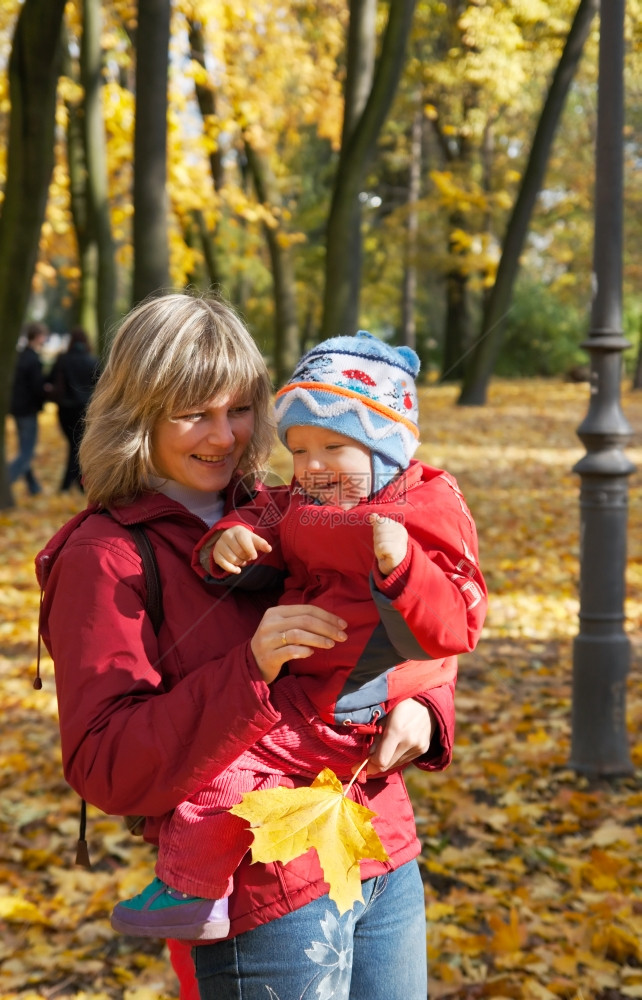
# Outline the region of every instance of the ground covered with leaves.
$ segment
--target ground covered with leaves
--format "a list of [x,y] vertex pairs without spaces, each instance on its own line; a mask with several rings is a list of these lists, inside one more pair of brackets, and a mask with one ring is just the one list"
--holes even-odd
[[[477,520],[484,571],[492,594],[487,627],[476,652],[461,659],[457,701],[458,725],[454,763],[445,773],[427,776],[411,770],[408,777],[424,848],[422,858],[429,921],[428,946],[431,997],[452,1000],[617,1000],[642,996],[642,689],[639,673],[642,626],[642,534],[640,473],[630,479],[626,625],[633,646],[626,707],[634,774],[596,786],[569,769],[572,639],[577,633],[579,482],[571,467],[585,452],[575,432],[588,406],[588,387],[547,381],[496,382],[485,408],[458,409],[452,387],[422,389],[422,445],[418,457],[455,473]],[[34,499],[15,487],[16,508],[1,513],[0,618],[0,994],[3,999],[174,1000],[178,990],[162,944],[119,937],[110,930],[109,914],[116,898],[136,891],[148,880],[153,860],[149,848],[125,832],[119,820],[90,811],[90,837],[93,872],[73,867],[80,804],[61,776],[52,664],[43,658],[44,689],[33,691],[39,596],[33,572],[33,555],[62,522],[83,506],[82,496],[56,494],[65,450],[51,409],[44,414],[37,462],[46,491]],[[636,435],[626,454],[641,467],[642,394],[623,391],[623,409]],[[13,453],[13,428],[8,428],[9,449]]]

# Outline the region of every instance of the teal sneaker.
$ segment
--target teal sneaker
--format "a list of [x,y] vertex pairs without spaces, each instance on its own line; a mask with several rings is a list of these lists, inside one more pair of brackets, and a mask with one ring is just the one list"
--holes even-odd
[[213,900],[186,894],[172,888],[156,877],[141,893],[118,904],[112,912],[111,927],[118,932],[134,936],[196,940],[213,940],[227,937],[230,927],[227,898]]

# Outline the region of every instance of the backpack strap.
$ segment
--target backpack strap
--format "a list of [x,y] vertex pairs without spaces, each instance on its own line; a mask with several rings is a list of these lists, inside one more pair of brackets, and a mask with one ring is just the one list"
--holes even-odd
[[[158,566],[154,550],[144,526],[140,523],[126,524],[119,523],[131,534],[135,542],[142,560],[146,584],[146,611],[151,621],[156,635],[158,634],[164,618],[162,591]],[[107,516],[112,516],[107,508],[102,508],[101,513]]]
[[161,583],[158,566],[154,550],[146,531],[142,524],[124,525],[135,540],[141,556],[145,575],[147,596],[146,605],[146,610],[157,636],[164,618]]
[[[154,550],[146,531],[142,524],[123,525],[133,537],[141,556],[146,584],[146,610],[157,636],[164,619],[162,591],[158,566]],[[91,868],[86,837],[87,803],[82,798],[81,803],[80,825],[75,862],[76,865],[89,869]],[[136,835],[142,835],[145,820],[144,816],[127,816],[125,822],[130,831]],[[111,516],[105,508],[101,513]]]

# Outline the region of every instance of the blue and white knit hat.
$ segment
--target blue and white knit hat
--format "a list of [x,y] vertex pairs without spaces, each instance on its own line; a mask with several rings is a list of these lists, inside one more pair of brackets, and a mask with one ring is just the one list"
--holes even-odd
[[328,428],[360,442],[372,451],[375,489],[380,489],[400,471],[406,469],[418,444],[418,411],[415,381],[420,365],[419,358],[411,348],[389,346],[368,332],[360,330],[355,336],[340,336],[321,342],[302,357],[288,382],[277,392],[275,408],[279,438],[285,444],[289,427],[312,425]]

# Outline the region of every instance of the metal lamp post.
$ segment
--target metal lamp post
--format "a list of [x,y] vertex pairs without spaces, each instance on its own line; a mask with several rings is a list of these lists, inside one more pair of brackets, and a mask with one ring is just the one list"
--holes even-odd
[[588,453],[573,467],[580,477],[580,631],[574,642],[573,662],[572,736],[570,766],[580,773],[596,777],[631,773],[625,716],[626,684],[630,658],[630,643],[623,629],[628,493],[628,478],[635,468],[622,451],[632,432],[620,408],[621,352],[631,345],[622,335],[622,258],[624,0],[607,0],[601,4],[595,198],[594,261],[594,295],[589,336],[582,346],[589,352],[591,364],[591,393],[588,414],[576,431]]

